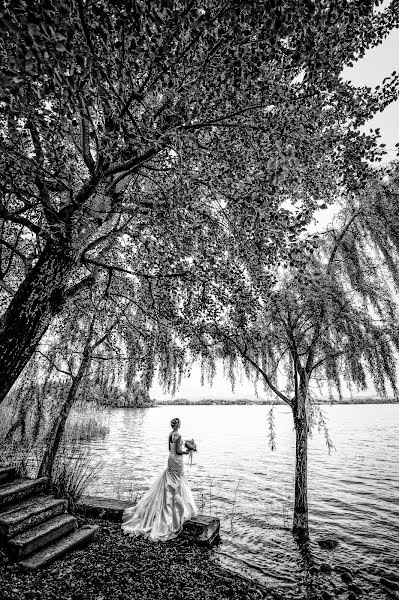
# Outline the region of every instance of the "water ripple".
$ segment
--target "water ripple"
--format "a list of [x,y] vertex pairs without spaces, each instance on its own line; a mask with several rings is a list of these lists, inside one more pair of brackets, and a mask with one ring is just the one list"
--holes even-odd
[[[303,559],[289,530],[292,517],[294,465],[294,435],[291,416],[283,406],[275,410],[277,448],[273,453],[268,446],[267,406],[163,406],[147,409],[117,409],[109,413],[109,434],[105,440],[90,443],[93,453],[105,463],[101,478],[89,491],[93,495],[128,498],[143,492],[166,465],[168,426],[170,419],[178,414],[182,421],[182,437],[195,438],[199,449],[192,466],[186,466],[186,473],[198,503],[202,505],[204,513],[217,514],[221,519],[222,543],[218,551],[221,562],[246,572],[278,590],[298,590]],[[330,406],[322,408],[328,417],[330,434],[337,449],[329,455],[324,444],[323,436],[315,433],[309,441],[309,491],[311,550],[317,560],[351,565],[356,570],[360,565],[371,569],[379,568],[381,564],[398,566],[399,558],[399,407],[394,404],[384,405]],[[332,553],[321,549],[314,540],[331,535],[338,537],[339,545]],[[378,592],[369,592],[369,598],[378,598]]]

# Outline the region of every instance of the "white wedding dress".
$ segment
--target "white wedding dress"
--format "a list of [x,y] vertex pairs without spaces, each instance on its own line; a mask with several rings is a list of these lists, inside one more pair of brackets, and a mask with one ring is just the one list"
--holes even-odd
[[188,482],[184,474],[183,457],[175,452],[180,434],[173,432],[167,468],[148,490],[135,506],[128,508],[124,511],[122,529],[127,534],[136,535],[142,535],[153,541],[166,541],[174,538],[180,533],[184,522],[197,514],[195,502]]

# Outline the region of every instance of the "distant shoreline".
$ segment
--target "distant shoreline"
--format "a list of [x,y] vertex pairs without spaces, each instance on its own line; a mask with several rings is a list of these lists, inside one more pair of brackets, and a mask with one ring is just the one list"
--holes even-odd
[[[154,401],[154,406],[171,405],[252,405],[286,405],[283,401],[279,400],[273,401],[269,400],[233,399],[204,399],[193,401],[186,399],[175,399],[177,400]],[[363,404],[397,404],[398,402],[392,399],[366,397],[364,398],[360,397],[358,398],[338,400],[332,402],[327,399],[322,399],[318,400],[318,405],[340,405]]]

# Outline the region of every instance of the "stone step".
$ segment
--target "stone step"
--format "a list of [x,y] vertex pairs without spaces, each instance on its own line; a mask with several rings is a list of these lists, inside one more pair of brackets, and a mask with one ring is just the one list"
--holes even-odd
[[30,498],[15,505],[11,505],[8,510],[3,511],[0,515],[0,535],[8,539],[15,536],[52,518],[66,512],[67,504],[67,500],[57,499],[50,496],[39,495]]
[[15,479],[14,481],[5,483],[0,485],[0,509],[6,506],[38,493],[44,490],[48,484],[48,478],[44,477],[37,479],[24,479],[26,478]]
[[7,546],[11,558],[15,560],[21,560],[31,554],[77,528],[77,519],[69,514],[62,514],[51,519],[46,522],[20,534],[8,541]]
[[[38,500],[42,498],[46,498],[49,496],[40,493],[35,495],[24,499],[14,503],[0,507],[0,518],[1,520],[4,516],[25,508],[31,505]],[[1,491],[1,485],[0,488]]]
[[219,533],[220,531],[220,518],[199,514],[184,522],[182,532],[180,533],[181,537],[188,539],[196,543],[210,546],[220,539]]
[[0,484],[10,481],[14,480],[16,477],[16,471],[14,467],[4,467],[0,466]]
[[77,511],[87,517],[91,517],[118,522],[122,522],[123,513],[125,509],[131,507],[134,502],[130,501],[119,500],[108,498],[83,496],[75,507]]
[[92,541],[96,536],[99,529],[97,525],[92,526],[86,525],[65,536],[20,562],[20,566],[25,570],[33,570],[42,567],[59,558],[74,549]]

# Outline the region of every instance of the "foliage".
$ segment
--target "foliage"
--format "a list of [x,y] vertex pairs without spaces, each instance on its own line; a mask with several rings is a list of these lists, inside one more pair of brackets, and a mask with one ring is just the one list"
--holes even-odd
[[[0,402],[29,363],[30,374],[41,371],[32,358],[36,352],[72,381],[67,400],[69,411],[81,386],[90,385],[89,366],[101,385],[114,384],[111,365],[116,365],[115,377],[124,377],[128,388],[138,381],[148,390],[157,369],[165,388],[174,392],[187,366],[187,347],[202,359],[203,373],[212,379],[215,371],[215,348],[233,382],[237,361],[243,358],[279,397],[293,406],[295,423],[302,419],[305,433],[309,377],[319,374],[338,387],[337,365],[343,364],[345,378],[364,386],[364,365],[373,366],[379,391],[394,383],[393,350],[385,341],[389,335],[395,348],[394,309],[387,291],[373,292],[373,262],[368,259],[364,279],[358,283],[349,224],[340,245],[334,235],[321,244],[306,233],[314,211],[341,198],[357,200],[373,184],[369,162],[378,162],[385,151],[376,132],[361,134],[358,127],[397,97],[399,76],[394,72],[378,89],[355,88],[340,78],[341,69],[378,43],[397,25],[397,2],[377,13],[378,1],[336,2],[227,2],[99,2],[84,5],[80,0],[41,0],[32,7],[23,0],[5,4],[0,20],[4,32],[0,44],[2,94],[0,101],[1,239]],[[362,317],[361,302],[378,314],[389,308],[389,331]],[[290,372],[292,397],[278,390],[277,368],[282,363]],[[361,358],[350,355],[351,344],[359,342]],[[45,353],[39,344],[48,330],[50,341]],[[335,270],[338,256],[348,267],[345,272]]]
[[[376,145],[376,135],[361,135],[354,129],[397,96],[397,76],[388,79],[379,91],[355,89],[338,78],[341,69],[387,35],[397,21],[394,6],[377,14],[372,11],[378,2],[325,3],[267,2],[260,5],[249,2],[114,2],[86,3],[76,0],[39,1],[33,6],[21,0],[5,4],[0,16],[1,95],[0,166],[2,177],[0,212],[1,283],[0,362],[3,375],[0,393],[1,401],[31,358],[47,328],[69,299],[99,280],[107,294],[113,288],[114,302],[136,302],[146,312],[153,301],[158,309],[152,319],[172,321],[179,317],[179,299],[189,297],[191,288],[201,287],[204,291],[226,248],[218,230],[240,231],[240,237],[229,236],[227,252],[246,259],[256,273],[258,251],[270,265],[282,256],[300,263],[303,258],[296,244],[317,205],[333,200],[334,181],[351,188],[359,186],[368,167],[364,159],[378,159],[384,151]],[[295,197],[295,209],[286,209],[285,202]],[[171,338],[166,335],[162,342],[166,348]]]
[[[327,385],[332,395],[335,390],[341,399],[342,382],[361,391],[367,390],[369,373],[378,396],[385,397],[392,391],[396,399],[398,394],[396,379],[396,353],[399,348],[399,338],[397,332],[398,308],[396,298],[399,280],[397,201],[398,168],[394,165],[387,170],[373,173],[364,189],[351,196],[326,232],[315,236],[317,245],[313,253],[308,254],[306,267],[281,269],[278,282],[271,292],[262,293],[257,281],[244,277],[238,283],[241,287],[241,296],[230,294],[230,303],[219,322],[199,325],[205,360],[213,360],[216,355],[224,360],[229,369],[244,360],[246,372],[261,380],[280,399],[293,406],[300,391],[300,383],[306,378],[306,388],[312,380],[315,391],[322,395],[323,386]],[[218,342],[212,347],[212,338]]]
[[91,415],[87,417],[87,414],[80,415],[79,413],[74,415],[74,419],[70,419],[66,426],[65,439],[73,444],[84,442],[84,444],[93,440],[104,439],[109,432],[109,427],[104,422],[97,417]]
[[31,447],[10,441],[0,440],[0,449],[1,465],[10,466],[15,468],[18,477],[30,477],[35,475],[37,467],[37,463]]
[[58,497],[67,499],[69,508],[73,509],[76,504],[81,498],[90,486],[98,479],[102,469],[102,463],[93,459],[88,448],[82,447],[79,439],[72,445],[70,440],[60,446],[52,470],[52,476],[50,482],[52,490]]
[[[148,391],[153,375],[153,365],[157,356],[164,350],[156,345],[157,332],[153,321],[146,332],[144,318],[141,318],[142,328],[138,328],[140,317],[134,304],[126,302],[119,311],[113,302],[106,298],[93,287],[85,296],[81,294],[77,302],[70,302],[62,315],[58,316],[36,350],[23,376],[14,388],[3,412],[12,417],[7,419],[9,431],[4,433],[10,438],[15,430],[20,438],[27,438],[40,443],[58,420],[58,416],[67,401],[71,409],[74,404],[104,406],[143,406],[151,404]],[[68,402],[68,395],[75,384],[73,403]],[[167,350],[169,360],[173,349],[171,345]]]
[[[328,388],[332,401],[334,390],[342,400],[341,388],[343,383],[362,391],[368,389],[368,373],[379,396],[386,397],[391,392],[398,401],[397,368],[399,306],[397,300],[399,273],[397,219],[393,217],[398,212],[397,169],[395,164],[388,172],[371,171],[362,190],[342,197],[342,208],[335,222],[324,234],[315,234],[313,251],[307,251],[307,263],[280,268],[273,288],[264,285],[263,272],[269,277],[267,261],[255,274],[243,264],[233,281],[227,276],[220,276],[220,285],[213,288],[213,305],[218,304],[218,310],[207,315],[198,311],[196,320],[192,314],[189,327],[197,326],[191,342],[191,352],[202,360],[203,372],[212,381],[216,360],[222,360],[233,387],[237,368],[243,365],[247,376],[256,383],[260,380],[266,388],[292,408],[296,440],[294,532],[308,537],[307,468],[307,451],[308,437],[315,425],[323,432],[329,452],[333,448],[324,417],[315,398],[314,391],[320,395]],[[269,413],[269,439],[272,449],[275,444],[273,420],[273,408]]]

